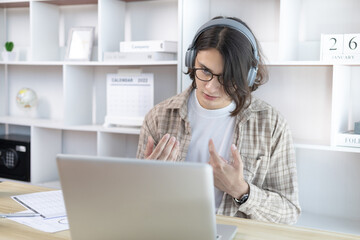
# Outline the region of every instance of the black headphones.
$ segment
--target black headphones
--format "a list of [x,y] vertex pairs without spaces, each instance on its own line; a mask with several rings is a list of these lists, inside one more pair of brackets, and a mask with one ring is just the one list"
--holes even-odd
[[227,18],[222,18],[220,19],[213,19],[209,21],[200,27],[195,36],[186,53],[185,58],[185,66],[189,68],[189,67],[193,67],[195,59],[197,53],[194,46],[195,43],[200,34],[212,27],[217,26],[224,27],[228,27],[236,30],[243,34],[247,38],[251,44],[253,49],[253,53],[256,60],[256,67],[251,67],[248,73],[248,86],[252,86],[254,84],[258,69],[258,63],[259,59],[257,47],[255,39],[253,35],[249,29],[241,23],[235,20]]

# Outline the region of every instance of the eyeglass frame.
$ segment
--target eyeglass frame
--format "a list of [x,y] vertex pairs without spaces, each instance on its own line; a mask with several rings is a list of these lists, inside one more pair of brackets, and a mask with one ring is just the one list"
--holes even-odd
[[[224,78],[223,74],[216,74],[212,73],[209,69],[205,68],[193,68],[194,72],[194,76],[200,80],[200,81],[207,82],[211,82],[209,81],[213,80],[214,76],[217,76],[218,78],[219,83],[222,83],[223,82],[223,76]],[[210,74],[211,72],[211,78],[208,80],[204,80],[198,77],[196,73],[197,70],[205,70],[209,72]],[[220,80],[221,78],[222,80]]]

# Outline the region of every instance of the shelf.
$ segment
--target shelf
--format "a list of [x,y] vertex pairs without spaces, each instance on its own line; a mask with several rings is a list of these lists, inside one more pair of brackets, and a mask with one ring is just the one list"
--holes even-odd
[[7,61],[9,62],[0,61],[0,64],[9,65],[20,65],[37,66],[35,65],[44,66],[52,66],[50,65],[59,66],[65,65],[76,66],[165,66],[169,65],[172,66],[176,66],[178,61],[174,60],[172,61],[135,61],[113,62],[101,62],[93,61],[87,62],[83,62],[55,61]]
[[61,66],[65,63],[58,61],[11,61],[3,62],[5,61],[0,61],[0,64],[7,65],[12,65],[16,66],[17,65],[22,66],[20,65],[33,66]]
[[[98,4],[98,0],[54,0],[48,1],[41,1],[45,3],[50,3],[56,5],[75,5],[94,4]],[[6,0],[1,3],[0,4],[0,8],[12,8],[25,7],[29,7],[30,3],[30,0],[24,1],[10,0]],[[128,2],[132,2],[141,1],[145,1],[143,0],[123,0],[121,1]]]
[[177,61],[175,60],[171,61],[134,61],[114,62],[93,62],[95,61],[89,62],[64,62],[64,65],[83,66],[163,66],[170,65],[175,66],[177,65]]
[[[51,120],[43,119],[35,119],[24,117],[16,117],[4,116],[0,118],[0,124],[5,124],[25,126],[30,126],[38,127],[54,129],[68,130],[77,131],[100,132],[116,133],[123,134],[127,134],[140,135],[140,128],[136,127],[105,127],[101,125],[64,125],[62,121]],[[328,151],[346,152],[353,153],[360,153],[360,148],[342,147],[333,146],[327,145],[314,144],[296,143],[295,141],[295,148],[304,149],[308,149]]]
[[4,116],[0,117],[0,123],[3,124],[7,124],[25,126],[29,126],[29,127],[33,126],[37,126],[53,128],[58,128],[60,121],[54,121],[43,119],[39,119],[23,117],[17,117]]
[[[120,62],[112,61],[114,62],[86,61],[9,61],[5,62],[0,60],[0,64],[7,65],[41,65],[39,66],[56,65],[60,66],[62,65],[85,66],[164,66],[171,65],[175,66],[178,64],[177,60],[170,60],[166,61],[124,61]],[[331,66],[329,67],[338,66],[360,66],[360,62],[356,62],[352,63],[349,62],[345,63],[333,63],[318,61],[275,61],[273,62],[266,63],[266,66],[316,66]]]
[[267,66],[360,66],[360,62],[341,62],[343,63],[337,62],[333,62],[315,61],[276,61],[272,62],[266,63]]
[[[75,5],[92,4],[97,4],[98,2],[98,0],[53,0],[49,1],[44,1],[44,2],[53,4],[58,5]],[[141,1],[145,1],[143,0],[123,0],[121,1],[128,2],[132,2]]]
[[30,3],[29,4],[30,0],[24,1],[20,1],[12,0],[14,1],[9,0],[8,1],[4,1],[1,3],[0,4],[0,8],[16,8],[29,7]]
[[126,134],[139,135],[140,133],[140,128],[132,127],[105,127],[101,125],[76,125],[72,126],[68,125],[64,125],[62,121],[51,120],[41,119],[35,119],[23,117],[0,117],[0,124],[6,124],[24,126],[33,127],[37,127],[53,129],[66,130],[76,131],[99,132],[118,133],[122,134]]
[[[89,61],[88,62],[84,61],[78,61],[80,62],[74,61],[9,61],[5,62],[0,60],[0,64],[7,65],[44,65],[42,66],[51,65],[59,65],[88,66],[164,66],[171,65],[175,66],[178,64],[177,60],[169,60],[167,61],[124,61],[120,62],[120,61],[116,62],[116,61],[111,62]],[[275,61],[273,62],[266,63],[266,66],[316,66],[331,66],[329,67],[337,66],[360,66],[360,62],[356,62],[352,63],[348,62],[340,63],[333,63],[318,61]]]
[[[7,65],[44,65],[42,66],[51,65],[59,65],[88,66],[161,66],[172,65],[176,66],[178,64],[177,60],[170,60],[166,61],[124,61],[120,62],[112,61],[114,62],[86,61],[9,61],[5,62],[0,60],[0,64]],[[318,61],[276,61],[272,62],[266,63],[266,66],[326,66],[360,66],[360,62],[354,63],[333,63]]]
[[360,148],[348,147],[331,146],[323,145],[302,144],[295,144],[295,148],[304,149],[311,149],[315,150],[332,151],[341,152],[354,153],[360,153]]
[[267,66],[333,66],[334,64],[326,62],[318,61],[274,61],[266,63]]
[[[53,0],[51,1],[43,1],[41,2],[48,3],[58,5],[76,5],[93,4],[97,4],[98,2],[98,0],[70,0],[72,1],[66,0]],[[6,0],[1,3],[0,4],[0,8],[12,8],[25,7],[29,7],[30,3],[30,0],[24,1],[8,0]]]
[[[97,132],[112,133],[126,134],[135,135],[139,135],[140,133],[140,127],[105,127],[101,125],[86,125],[72,126],[62,125],[57,128],[64,130],[77,131]],[[39,127],[43,127],[41,126],[36,126]]]
[[49,1],[44,1],[42,2],[49,3],[57,5],[76,5],[93,4],[97,4],[98,2],[98,0],[53,0]]

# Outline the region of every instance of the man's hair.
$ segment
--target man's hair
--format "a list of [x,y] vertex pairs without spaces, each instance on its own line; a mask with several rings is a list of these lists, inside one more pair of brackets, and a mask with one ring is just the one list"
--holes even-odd
[[[215,26],[206,30],[198,36],[194,44],[194,47],[197,53],[202,50],[213,48],[217,49],[222,56],[224,61],[223,74],[223,86],[225,91],[232,99],[236,103],[236,108],[231,112],[231,116],[235,116],[244,109],[251,103],[251,92],[255,91],[258,87],[266,82],[268,78],[268,74],[263,62],[262,52],[257,40],[256,40],[259,58],[259,62],[258,63],[254,55],[251,43],[249,41],[242,33],[237,30],[224,26]],[[250,67],[254,67],[258,64],[258,71],[253,85],[248,87],[248,74]],[[193,81],[191,86],[196,89],[195,73],[194,66],[190,66],[187,73]],[[232,19],[241,23],[251,30],[243,21],[237,18],[230,17],[227,19]],[[212,19],[226,18],[224,17],[216,17]]]

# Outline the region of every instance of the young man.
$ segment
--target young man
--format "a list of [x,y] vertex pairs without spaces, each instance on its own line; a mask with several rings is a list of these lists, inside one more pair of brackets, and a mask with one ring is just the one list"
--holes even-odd
[[217,17],[204,24],[198,31],[186,54],[185,61],[192,84],[187,90],[155,106],[146,116],[140,134],[137,158],[156,159],[167,161],[184,161],[208,163],[213,167],[216,211],[220,214],[288,224],[295,223],[300,212],[294,149],[291,134],[285,119],[270,105],[250,95],[268,79],[256,39],[245,23],[238,19]]

